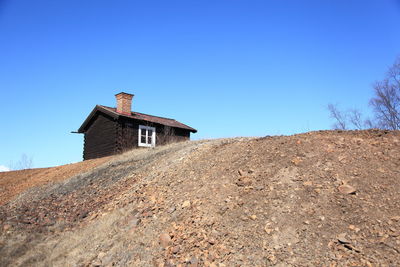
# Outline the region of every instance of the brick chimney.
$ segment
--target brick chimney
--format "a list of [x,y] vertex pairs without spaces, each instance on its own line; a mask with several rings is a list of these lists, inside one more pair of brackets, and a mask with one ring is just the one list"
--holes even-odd
[[131,115],[131,111],[132,99],[134,95],[122,92],[115,95],[117,103],[117,112],[123,114],[127,115]]

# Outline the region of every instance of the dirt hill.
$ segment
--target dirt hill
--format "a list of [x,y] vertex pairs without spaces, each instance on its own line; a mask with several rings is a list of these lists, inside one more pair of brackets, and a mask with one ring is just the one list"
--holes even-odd
[[69,164],[50,168],[42,168],[30,169],[8,172],[0,172],[0,205],[4,204],[22,192],[32,187],[43,185],[52,182],[65,180],[79,173],[88,171],[101,164],[109,160],[112,157],[105,157],[103,158],[89,160],[73,164]]
[[227,266],[400,266],[400,132],[372,131],[348,132],[326,131],[289,136],[208,140],[182,143],[146,150],[135,150],[113,158],[90,171],[62,180],[36,186],[24,192],[0,207],[0,256],[1,266]]

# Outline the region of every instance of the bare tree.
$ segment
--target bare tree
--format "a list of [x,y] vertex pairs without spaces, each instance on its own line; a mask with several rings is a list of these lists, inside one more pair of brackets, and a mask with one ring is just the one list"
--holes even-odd
[[330,113],[331,118],[336,122],[333,124],[332,128],[338,130],[344,130],[355,129],[360,130],[364,129],[373,128],[375,124],[369,119],[364,120],[361,112],[357,109],[351,109],[344,111],[339,110],[338,106],[333,104],[329,104],[328,109]]
[[366,129],[367,129],[380,128],[376,126],[375,122],[368,118],[368,119],[365,120],[364,124]]
[[337,105],[329,104],[328,108],[330,115],[335,121],[333,128],[344,130],[351,128],[352,129],[357,129],[376,128],[394,130],[400,130],[400,57],[398,57],[393,65],[389,69],[385,77],[382,81],[377,81],[373,86],[374,92],[374,96],[370,101],[370,105],[372,106],[375,118],[372,120],[370,119],[362,120],[362,113],[356,109],[341,111],[337,108]]
[[15,163],[11,162],[10,163],[9,165],[11,170],[20,170],[29,169],[33,167],[33,160],[32,156],[29,156],[24,153],[23,155],[22,153],[20,160]]
[[338,109],[337,105],[332,104],[328,104],[328,109],[330,113],[331,119],[332,117],[335,121],[334,125],[333,126],[332,125],[333,129],[342,130],[346,130],[347,128],[347,118],[346,114],[345,114]]
[[398,57],[393,65],[389,69],[384,80],[376,82],[373,87],[374,87],[375,96],[369,101],[372,107],[375,114],[375,118],[379,127],[385,129],[396,130],[400,129],[400,57]]
[[350,122],[354,127],[355,129],[360,130],[364,129],[366,124],[367,123],[363,122],[362,115],[360,111],[356,109],[352,109],[347,113],[349,114],[348,117]]

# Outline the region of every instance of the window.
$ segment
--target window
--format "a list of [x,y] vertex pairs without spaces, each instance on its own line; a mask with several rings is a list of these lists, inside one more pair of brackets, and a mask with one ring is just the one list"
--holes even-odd
[[149,147],[154,147],[155,145],[155,137],[156,139],[155,127],[152,127],[140,125],[139,126],[138,146]]

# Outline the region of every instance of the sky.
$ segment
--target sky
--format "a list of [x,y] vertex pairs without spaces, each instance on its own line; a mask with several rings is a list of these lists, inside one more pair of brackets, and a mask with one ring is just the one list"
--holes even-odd
[[82,161],[83,135],[70,133],[77,130],[96,104],[116,106],[114,94],[123,91],[134,94],[132,111],[173,118],[199,130],[191,139],[247,136],[287,135],[309,131],[330,129],[333,122],[326,108],[329,103],[336,103],[345,108],[357,108],[368,114],[373,82],[383,78],[387,69],[400,54],[400,0],[283,0],[191,0],[149,1],[13,0],[0,0],[0,121],[0,169],[13,167],[25,153],[32,160],[34,167],[45,167]]

